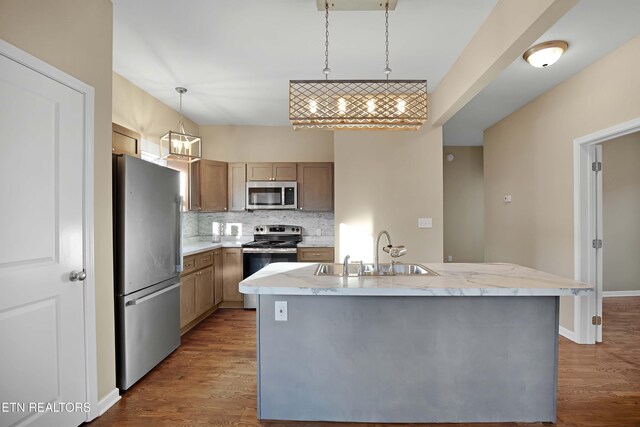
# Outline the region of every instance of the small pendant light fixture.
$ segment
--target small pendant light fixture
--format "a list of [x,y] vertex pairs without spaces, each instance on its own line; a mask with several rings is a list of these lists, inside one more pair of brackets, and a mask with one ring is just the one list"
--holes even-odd
[[191,162],[201,158],[201,146],[202,142],[201,137],[192,135],[187,133],[184,127],[184,120],[182,112],[182,95],[188,91],[183,87],[176,87],[175,90],[179,93],[180,99],[180,118],[179,118],[176,131],[170,131],[163,136],[160,141],[160,158],[165,159]]
[[557,62],[560,57],[568,48],[568,43],[560,40],[556,40],[554,41],[547,41],[534,46],[527,50],[523,55],[523,59],[535,68],[545,68]]
[[[328,80],[330,72],[328,55],[329,39],[329,3],[325,0],[324,4],[325,20],[325,57],[324,80],[291,80],[289,96],[289,117],[294,129],[356,130],[360,129],[397,130],[416,130],[427,120],[427,80],[390,80],[389,53],[389,1],[385,5],[385,67],[383,71],[386,76],[385,80]],[[333,0],[332,7],[338,4],[338,0]]]

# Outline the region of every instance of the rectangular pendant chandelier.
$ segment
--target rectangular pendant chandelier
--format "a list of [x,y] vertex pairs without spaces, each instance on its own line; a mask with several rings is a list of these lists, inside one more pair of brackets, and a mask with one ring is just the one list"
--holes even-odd
[[163,159],[191,162],[201,158],[202,144],[202,139],[198,136],[188,135],[182,127],[182,132],[170,131],[160,138],[160,157]]
[[289,96],[289,117],[294,129],[355,130],[361,129],[384,130],[417,130],[427,119],[427,80],[290,80]]

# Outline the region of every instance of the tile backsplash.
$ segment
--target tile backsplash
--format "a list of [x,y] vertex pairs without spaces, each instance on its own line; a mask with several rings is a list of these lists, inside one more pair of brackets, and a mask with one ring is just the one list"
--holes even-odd
[[184,212],[182,222],[183,222],[182,227],[183,238],[187,239],[192,238],[198,236],[198,212]]
[[184,212],[183,217],[183,238],[189,238],[200,236],[212,236],[212,222],[218,222],[226,224],[241,224],[240,236],[252,237],[255,225],[280,224],[301,226],[305,240],[327,240],[332,241],[335,233],[333,212],[302,212],[295,210],[259,210],[251,212],[226,212],[212,213]]

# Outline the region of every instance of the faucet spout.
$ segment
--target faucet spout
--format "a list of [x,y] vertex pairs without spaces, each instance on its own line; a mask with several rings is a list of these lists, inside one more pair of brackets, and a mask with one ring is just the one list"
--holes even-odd
[[377,274],[379,271],[379,245],[380,239],[383,234],[386,235],[387,240],[388,244],[388,247],[392,247],[391,241],[389,233],[385,230],[382,230],[378,235],[376,241],[375,259],[374,266],[374,270]]
[[350,255],[346,255],[343,262],[343,271],[342,276],[344,277],[348,277],[348,267],[349,263]]

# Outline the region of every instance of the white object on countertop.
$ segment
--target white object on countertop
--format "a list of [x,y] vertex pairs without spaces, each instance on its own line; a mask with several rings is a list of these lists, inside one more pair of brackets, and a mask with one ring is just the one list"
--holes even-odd
[[221,237],[223,233],[223,224],[219,222],[212,222],[212,242],[216,243],[221,241]]

